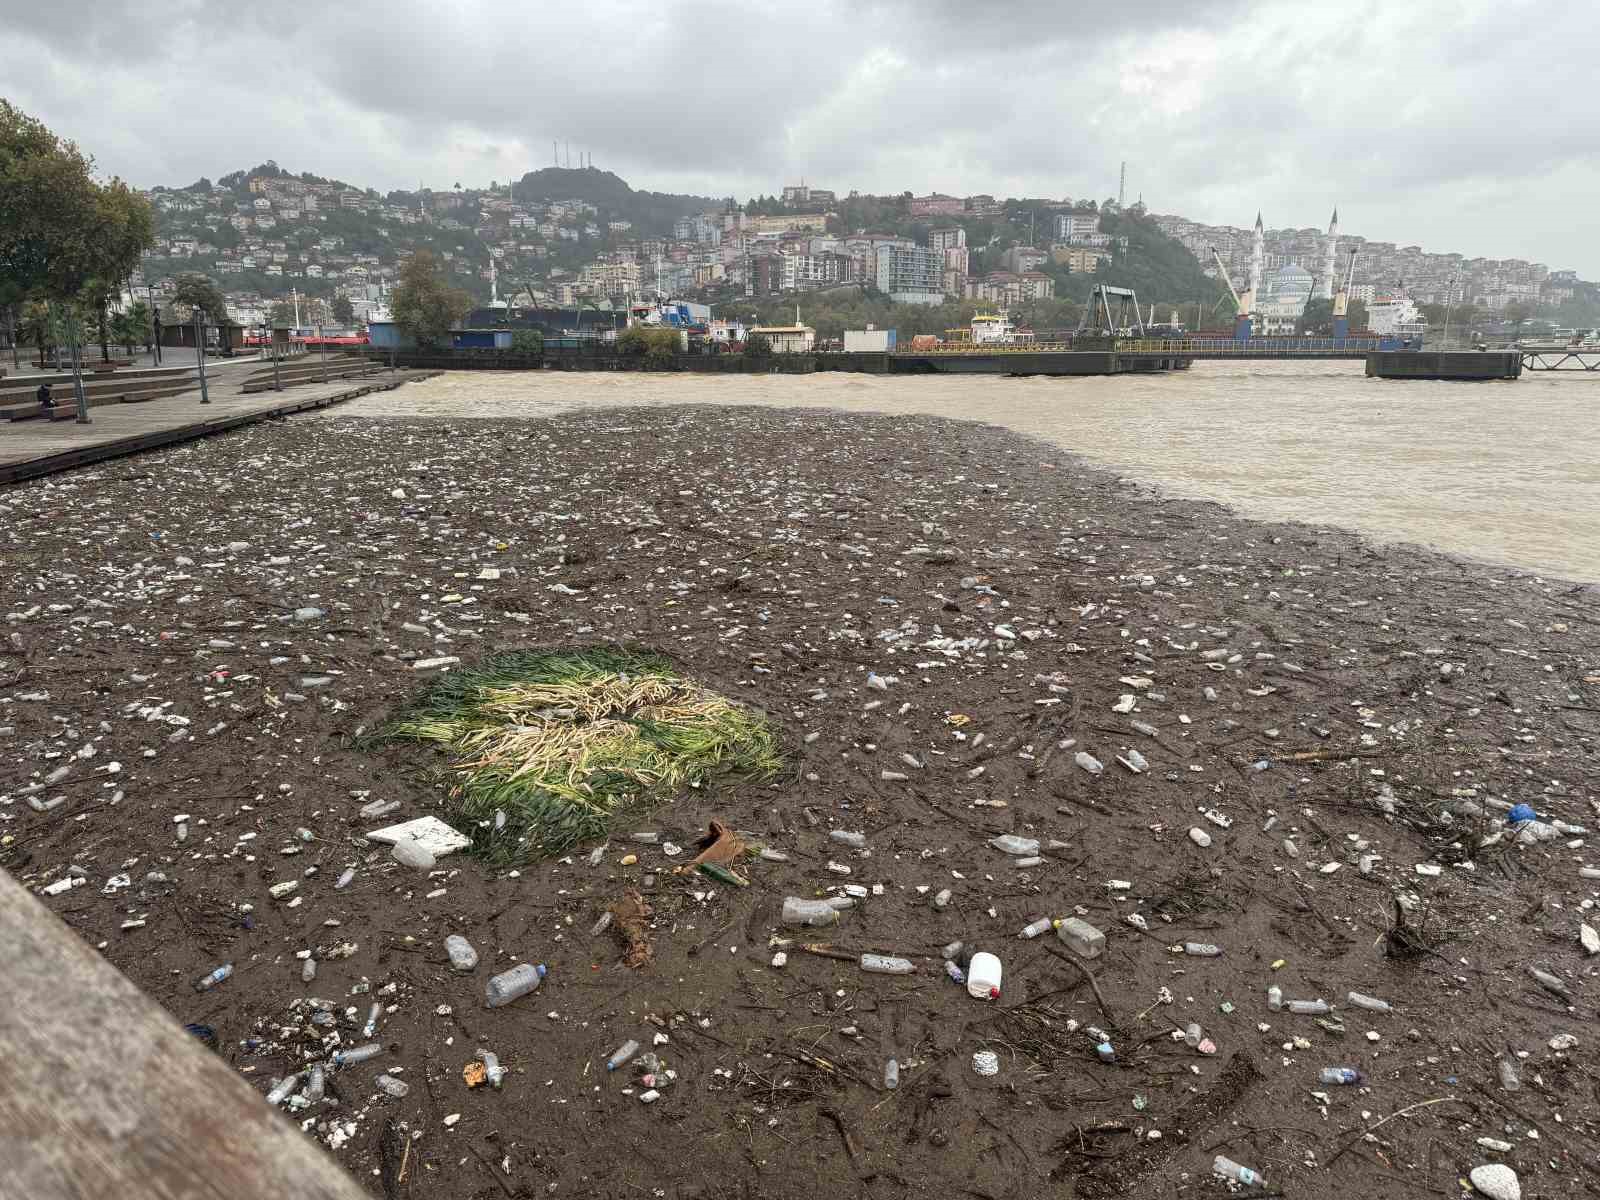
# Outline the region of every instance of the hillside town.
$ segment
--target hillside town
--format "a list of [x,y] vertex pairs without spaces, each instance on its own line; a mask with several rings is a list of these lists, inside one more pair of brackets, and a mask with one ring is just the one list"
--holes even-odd
[[[596,168],[545,170],[489,187],[380,193],[309,175],[295,176],[272,163],[181,189],[155,188],[145,193],[158,215],[157,239],[132,283],[159,306],[183,272],[216,277],[241,325],[264,323],[276,311],[301,327],[333,323],[332,301],[358,325],[382,315],[403,263],[417,248],[433,250],[452,282],[489,307],[557,307],[620,312],[640,303],[673,300],[726,304],[847,289],[877,294],[895,305],[932,306],[961,300],[1000,310],[1087,292],[1092,279],[1118,277],[1129,242],[1105,226],[1123,214],[1143,219],[1180,245],[1215,285],[1208,297],[1161,275],[1145,284],[1164,303],[1210,302],[1224,293],[1218,260],[1236,283],[1249,271],[1252,231],[1148,213],[1141,198],[1125,208],[1120,198],[1001,201],[990,195],[866,196],[799,184],[744,204],[638,192]],[[1549,306],[1595,295],[1574,272],[1514,259],[1472,258],[1343,234],[1339,244],[1351,253],[1349,296],[1368,303],[1399,294],[1421,304],[1477,302],[1484,309]],[[1323,280],[1328,233],[1307,228],[1266,230],[1264,294],[1284,309],[1289,329]]]

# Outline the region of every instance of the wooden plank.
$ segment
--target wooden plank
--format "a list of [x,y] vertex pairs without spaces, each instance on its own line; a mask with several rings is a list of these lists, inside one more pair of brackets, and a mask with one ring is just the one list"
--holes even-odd
[[0,1162],[4,1163],[0,1194],[37,1200],[81,1200],[85,1197],[137,1197],[143,1200],[369,1200],[366,1191],[160,1007],[106,962],[14,880],[0,869],[0,972],[6,1002],[0,1005]]

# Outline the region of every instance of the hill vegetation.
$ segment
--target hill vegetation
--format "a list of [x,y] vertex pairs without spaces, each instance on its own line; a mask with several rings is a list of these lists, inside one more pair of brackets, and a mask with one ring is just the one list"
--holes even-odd
[[644,236],[666,236],[671,234],[674,223],[681,217],[721,206],[725,201],[704,197],[635,190],[615,173],[591,167],[579,168],[548,167],[526,173],[515,185],[515,196],[527,200],[583,200],[593,204],[607,220],[626,220],[633,224],[635,233]]

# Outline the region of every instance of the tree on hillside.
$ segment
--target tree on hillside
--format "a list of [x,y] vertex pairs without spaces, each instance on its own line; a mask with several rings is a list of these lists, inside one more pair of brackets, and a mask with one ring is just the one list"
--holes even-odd
[[403,266],[393,299],[393,311],[397,326],[421,346],[432,347],[447,339],[451,328],[472,309],[471,297],[464,291],[445,282],[439,261],[429,250],[418,250]]
[[335,322],[343,326],[353,325],[355,317],[353,304],[348,297],[340,295],[334,298],[331,303],[331,313]]
[[1519,337],[1522,328],[1532,315],[1533,310],[1531,306],[1521,301],[1513,301],[1505,306],[1503,313],[1504,318],[1511,323],[1515,334]]
[[203,311],[210,323],[220,324],[229,319],[227,303],[214,282],[206,276],[195,272],[180,276],[173,294],[173,305],[187,319],[191,319],[195,309]]
[[271,306],[270,315],[270,323],[275,328],[291,327],[295,325],[295,313],[294,306],[288,301],[278,300]]

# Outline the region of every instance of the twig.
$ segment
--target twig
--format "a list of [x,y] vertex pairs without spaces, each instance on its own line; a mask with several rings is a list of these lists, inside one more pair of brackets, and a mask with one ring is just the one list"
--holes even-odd
[[1120,1027],[1120,1023],[1116,1015],[1106,1000],[1093,973],[1085,966],[1066,951],[1057,948],[1046,942],[1042,947],[1049,953],[1072,966],[1086,979],[1090,986],[1101,1011],[1109,1023],[1114,1027]]
[[1379,1120],[1351,1137],[1332,1155],[1323,1163],[1325,1169],[1367,1136],[1381,1126],[1394,1119],[1408,1115],[1413,1112],[1440,1103],[1456,1101],[1457,1097],[1452,1095],[1419,1102],[1399,1110]]

